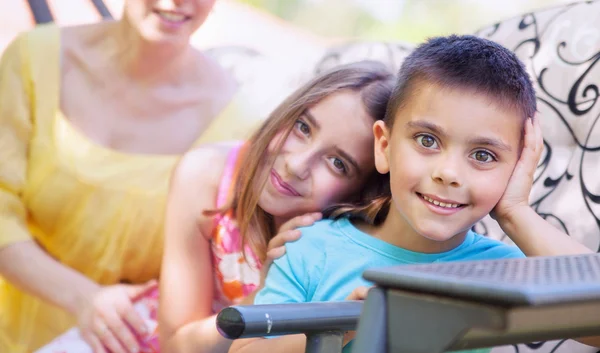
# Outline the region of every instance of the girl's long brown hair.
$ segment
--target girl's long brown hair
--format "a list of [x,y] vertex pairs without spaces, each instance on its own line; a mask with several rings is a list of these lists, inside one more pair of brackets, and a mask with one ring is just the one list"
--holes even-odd
[[[242,247],[249,245],[260,260],[264,262],[268,242],[276,232],[271,216],[258,206],[259,196],[266,182],[270,168],[283,143],[293,128],[296,122],[305,111],[330,95],[345,90],[360,92],[363,103],[368,113],[375,120],[383,119],[388,101],[394,85],[394,75],[381,63],[373,61],[363,61],[337,67],[319,75],[294,92],[277,107],[263,124],[248,141],[242,153],[237,173],[231,202],[219,212],[232,210],[238,223],[242,237]],[[269,146],[280,133],[282,137],[278,141],[278,145],[269,153]]]

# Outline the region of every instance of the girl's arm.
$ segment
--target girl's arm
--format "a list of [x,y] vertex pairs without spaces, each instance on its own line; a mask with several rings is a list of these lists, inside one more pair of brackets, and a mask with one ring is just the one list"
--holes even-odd
[[0,217],[0,274],[14,285],[73,314],[77,311],[77,307],[90,298],[99,286],[77,272],[63,265],[51,257],[33,240],[26,227],[26,207],[21,197],[26,184],[29,144],[33,129],[30,110],[32,94],[29,79],[30,68],[26,65],[27,50],[28,44],[26,35],[22,34],[9,44],[0,61]]
[[293,353],[301,353],[305,352],[306,342],[306,335],[298,334],[300,335],[291,335],[268,339],[264,338],[259,338],[239,339],[234,341],[228,353],[254,353],[265,352],[276,353],[280,352]]
[[161,353],[178,353],[227,352],[231,342],[220,335],[216,328],[215,317],[212,312],[213,290],[213,273],[211,259],[209,236],[212,229],[212,218],[202,215],[203,210],[214,209],[218,187],[229,148],[222,146],[208,146],[190,152],[183,157],[173,175],[166,213],[165,234],[165,247],[161,271],[160,288],[159,323]]

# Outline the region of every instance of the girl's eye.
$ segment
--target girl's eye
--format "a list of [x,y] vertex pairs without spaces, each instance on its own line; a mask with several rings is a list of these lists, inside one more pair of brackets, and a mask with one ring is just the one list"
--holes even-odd
[[433,136],[423,134],[422,135],[418,135],[416,138],[417,142],[422,146],[429,149],[433,148],[437,148],[437,142]]
[[483,150],[480,150],[473,153],[472,156],[476,161],[484,163],[487,163],[495,161],[496,159],[491,153]]
[[333,157],[332,160],[332,164],[335,169],[340,172],[344,174],[345,174],[348,172],[344,163],[341,159]]
[[296,123],[296,127],[301,133],[305,135],[309,135],[310,133],[310,126],[301,120],[297,120]]

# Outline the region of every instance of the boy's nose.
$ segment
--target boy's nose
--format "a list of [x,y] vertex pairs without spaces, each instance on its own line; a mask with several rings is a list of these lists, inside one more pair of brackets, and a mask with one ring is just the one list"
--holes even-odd
[[432,173],[432,179],[437,183],[449,186],[456,187],[460,187],[462,184],[460,180],[460,176],[459,171],[460,166],[456,162],[449,158],[445,160],[439,160],[434,169]]

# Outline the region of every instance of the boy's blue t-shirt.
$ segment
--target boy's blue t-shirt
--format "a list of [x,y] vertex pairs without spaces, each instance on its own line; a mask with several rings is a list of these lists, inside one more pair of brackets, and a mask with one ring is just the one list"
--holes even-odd
[[[255,297],[254,304],[269,304],[332,301],[343,301],[356,287],[373,285],[361,277],[363,272],[370,268],[409,264],[509,258],[521,258],[526,256],[517,248],[469,231],[461,245],[447,252],[432,254],[417,253],[394,246],[359,230],[346,217],[338,220],[322,220],[309,227],[302,228],[302,235],[299,240],[286,244],[286,254],[273,262],[269,270],[264,287]],[[350,352],[351,343],[345,347],[344,352]]]

